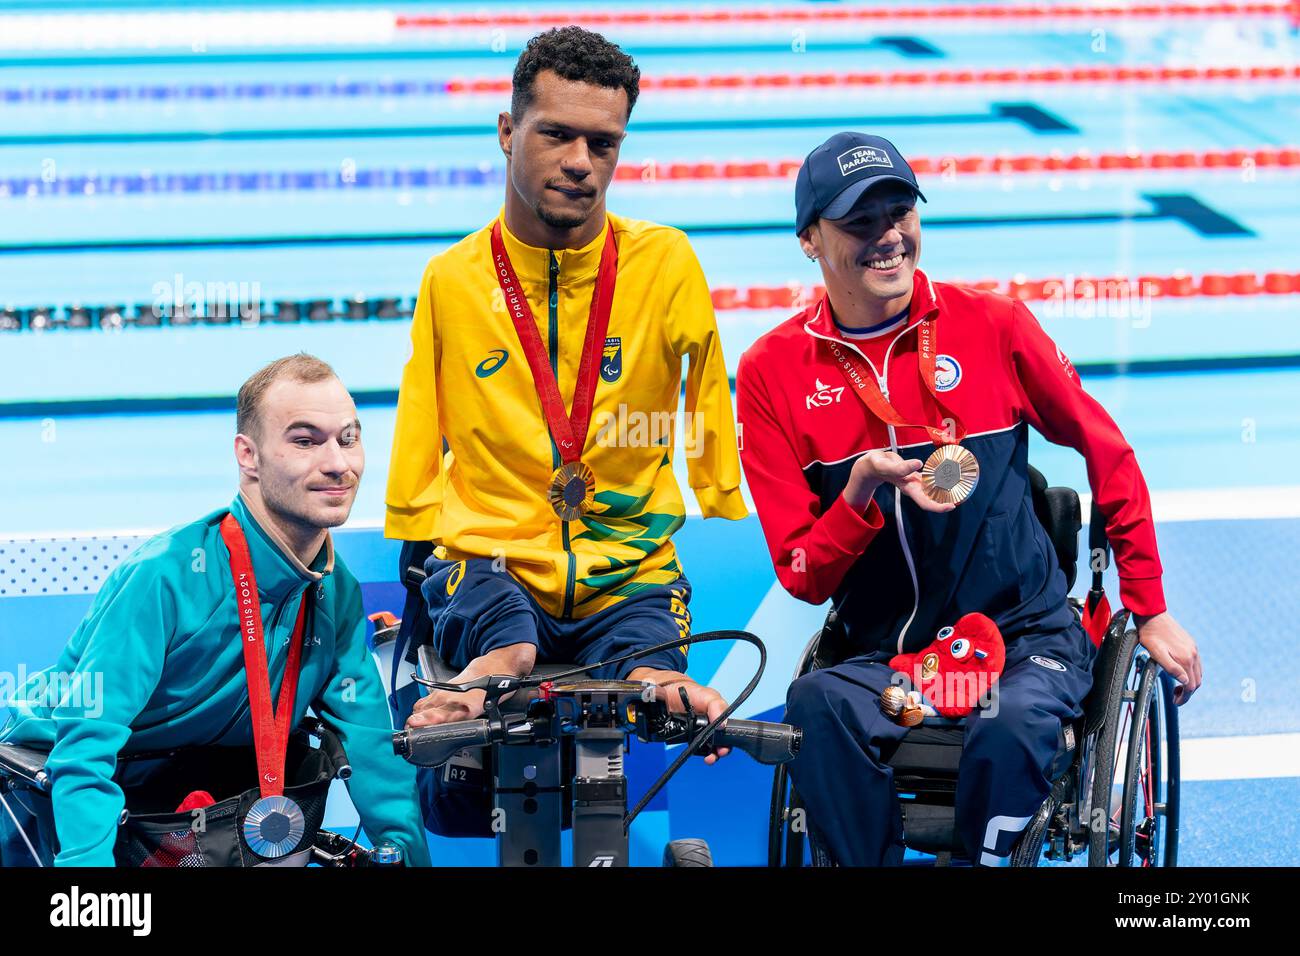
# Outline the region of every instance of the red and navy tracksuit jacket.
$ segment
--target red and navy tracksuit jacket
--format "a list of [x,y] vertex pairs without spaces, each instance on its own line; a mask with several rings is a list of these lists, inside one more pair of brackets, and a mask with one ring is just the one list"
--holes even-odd
[[[1064,576],[1032,505],[1027,469],[1028,425],[1055,443],[1074,447],[1086,458],[1088,478],[1116,555],[1123,604],[1137,614],[1152,615],[1165,609],[1149,494],[1132,449],[1104,408],[1084,391],[1076,371],[1021,302],[996,294],[934,282],[917,269],[909,314],[891,328],[862,338],[841,333],[824,298],[764,335],[743,355],[736,375],[743,465],[780,582],[792,595],[814,604],[832,598],[859,653],[912,651],[930,642],[937,629],[974,610],[994,618],[1008,643],[1020,636],[1061,630],[1071,624]],[[926,314],[933,316],[937,347],[936,388],[968,432],[962,443],[978,457],[981,477],[972,496],[947,515],[924,512],[889,484],[882,484],[865,513],[855,512],[841,497],[855,459],[871,449],[893,449],[904,457],[925,459],[935,447],[923,427],[889,427],[872,415],[847,385],[825,339],[844,342],[864,357],[905,422],[943,427],[941,414],[919,380],[916,326]]]

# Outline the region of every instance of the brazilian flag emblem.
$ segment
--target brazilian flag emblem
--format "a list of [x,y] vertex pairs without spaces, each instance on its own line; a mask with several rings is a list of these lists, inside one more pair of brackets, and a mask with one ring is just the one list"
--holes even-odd
[[607,383],[614,383],[620,378],[622,371],[622,350],[620,337],[607,337],[604,343],[601,367],[601,379]]

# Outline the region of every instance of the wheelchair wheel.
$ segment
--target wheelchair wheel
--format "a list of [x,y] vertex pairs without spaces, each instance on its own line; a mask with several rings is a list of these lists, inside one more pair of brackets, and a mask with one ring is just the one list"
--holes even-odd
[[710,850],[706,841],[702,839],[691,838],[672,841],[665,846],[663,858],[663,867],[678,867],[697,868],[712,867],[713,863]]
[[1010,866],[1015,867],[1037,867],[1043,855],[1045,841],[1054,823],[1072,783],[1072,771],[1063,775],[1054,785],[1048,796],[1033,817],[1013,850]]
[[[806,813],[784,763],[775,765],[769,810],[768,837],[768,867],[802,867],[804,861]],[[796,680],[818,667],[817,658],[825,640],[828,645],[834,642],[833,632],[837,621],[835,612],[831,611],[823,628],[814,634],[803,650],[792,678]],[[814,866],[819,861],[815,846],[813,852]]]
[[1179,790],[1177,715],[1173,700],[1173,680],[1139,647],[1135,629],[1107,635],[1120,641],[1113,651],[1116,667],[1101,669],[1108,686],[1097,688],[1104,713],[1102,726],[1090,739],[1083,777],[1090,799],[1083,821],[1088,831],[1089,866],[1176,866]]

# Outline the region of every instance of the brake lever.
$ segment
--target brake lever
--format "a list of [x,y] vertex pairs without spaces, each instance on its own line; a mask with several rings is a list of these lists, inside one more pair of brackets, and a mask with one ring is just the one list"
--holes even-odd
[[492,727],[499,728],[504,726],[500,705],[500,701],[505,697],[525,687],[536,686],[538,680],[510,675],[486,675],[461,683],[439,682],[413,674],[412,679],[419,684],[431,689],[455,693],[463,693],[474,690],[484,690],[484,716]]
[[692,752],[699,756],[708,756],[714,753],[716,749],[709,740],[700,741],[697,731],[701,730],[709,724],[707,717],[699,717],[691,704],[685,687],[679,685],[678,689],[685,711],[685,719],[682,734],[690,743]]
[[499,697],[518,689],[525,684],[526,679],[507,675],[487,675],[460,683],[435,681],[412,673],[412,680],[422,686],[437,690],[459,693],[475,690],[484,690],[491,696],[494,689],[498,691],[495,696]]

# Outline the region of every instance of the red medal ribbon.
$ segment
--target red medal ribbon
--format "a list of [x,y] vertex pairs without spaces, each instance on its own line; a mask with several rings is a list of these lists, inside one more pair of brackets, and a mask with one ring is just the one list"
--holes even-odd
[[590,423],[599,366],[608,327],[617,273],[617,248],[612,224],[608,225],[591,302],[571,413],[567,414],[558,386],[557,373],[552,372],[544,345],[522,287],[509,259],[502,237],[502,227],[499,219],[493,226],[491,240],[496,276],[529,366],[547,426],[564,464],[580,460]]
[[[947,438],[947,430],[929,425],[908,423],[886,399],[874,373],[863,369],[852,353],[852,347],[835,340],[827,339],[842,374],[850,388],[881,421],[896,427],[924,428],[936,446],[959,443],[966,433],[965,427],[957,416],[939,399],[935,382],[937,359],[937,337],[932,326],[932,318],[928,315],[920,321],[918,329],[918,362],[920,378],[942,415],[953,422],[953,438]],[[824,296],[818,310],[827,309],[829,301]]]
[[226,514],[219,531],[230,552],[230,563],[235,589],[249,697],[260,792],[263,797],[282,795],[284,790],[284,770],[300,668],[305,620],[310,588],[303,595],[292,637],[277,706],[272,708],[270,684],[259,599],[251,559],[242,529],[233,514]]

